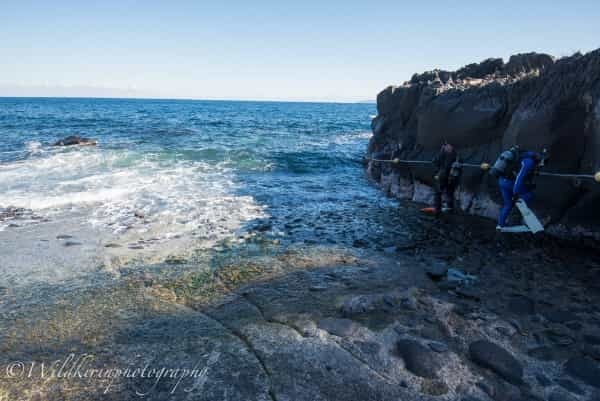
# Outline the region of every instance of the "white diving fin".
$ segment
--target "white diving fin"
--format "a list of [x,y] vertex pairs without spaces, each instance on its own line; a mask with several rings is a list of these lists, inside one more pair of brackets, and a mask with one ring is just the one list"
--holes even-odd
[[503,227],[499,228],[499,231],[505,233],[522,233],[529,232],[531,231],[529,227],[525,225],[519,225],[517,226],[513,226]]
[[543,232],[544,228],[543,226],[537,217],[526,204],[522,199],[516,201],[516,205],[520,212],[523,218],[524,223],[528,227],[531,232],[535,234],[539,232]]

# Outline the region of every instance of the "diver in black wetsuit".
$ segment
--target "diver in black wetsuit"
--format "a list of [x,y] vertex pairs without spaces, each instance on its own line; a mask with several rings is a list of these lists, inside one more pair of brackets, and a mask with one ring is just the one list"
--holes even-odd
[[[458,155],[453,145],[444,142],[439,152],[432,162],[435,168],[434,183],[435,190],[434,203],[434,212],[438,214],[443,211],[451,211],[454,207],[454,195],[460,175],[460,163]],[[442,208],[442,199],[444,193],[446,196],[446,207]]]

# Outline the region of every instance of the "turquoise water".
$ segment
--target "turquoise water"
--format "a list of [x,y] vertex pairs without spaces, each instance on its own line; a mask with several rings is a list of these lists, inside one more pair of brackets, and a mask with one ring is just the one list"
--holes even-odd
[[[0,222],[0,231],[16,232],[32,224],[78,218],[76,223],[107,235],[108,240],[128,244],[150,240],[163,243],[185,237],[205,246],[253,230],[269,234],[285,243],[352,243],[370,231],[377,232],[379,223],[369,222],[357,212],[381,204],[392,204],[367,182],[360,160],[370,137],[370,121],[376,111],[373,104],[337,104],[213,101],[122,100],[114,99],[47,99],[3,98],[0,102],[0,208],[19,207],[30,211],[38,219]],[[56,148],[51,143],[68,135],[79,135],[98,139],[99,146]]]

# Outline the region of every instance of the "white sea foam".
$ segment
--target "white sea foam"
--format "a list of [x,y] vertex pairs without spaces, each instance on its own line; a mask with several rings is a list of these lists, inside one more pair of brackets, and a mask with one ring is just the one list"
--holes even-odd
[[233,172],[224,166],[197,161],[182,161],[167,159],[159,154],[146,154],[125,150],[87,149],[51,151],[41,156],[0,166],[0,206],[12,206],[30,209],[39,214],[59,219],[61,215],[81,214],[84,223],[129,243],[150,237],[160,241],[184,236],[214,241],[232,235],[244,222],[264,215],[263,208],[251,197],[238,195]]
[[372,134],[371,132],[361,132],[359,133],[353,133],[341,134],[334,137],[333,142],[339,145],[349,144],[353,143],[362,142],[366,139],[371,138]]
[[28,153],[33,154],[38,154],[43,152],[43,147],[40,141],[29,141],[25,143],[25,147],[26,147]]

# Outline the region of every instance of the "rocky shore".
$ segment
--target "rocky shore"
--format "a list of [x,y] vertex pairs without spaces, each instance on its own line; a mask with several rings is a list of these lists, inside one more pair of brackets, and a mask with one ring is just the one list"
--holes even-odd
[[[262,252],[225,260],[215,255],[210,264],[179,260],[122,271],[119,280],[98,276],[86,287],[68,291],[42,286],[28,292],[3,287],[0,297],[0,398],[24,400],[119,400],[140,398],[152,400],[355,400],[597,400],[600,396],[600,260],[597,254],[557,240],[525,241],[495,236],[492,225],[484,219],[448,216],[440,221],[419,214],[416,208],[406,203],[389,217],[412,229],[412,238],[402,240],[392,229],[381,233],[377,241],[389,243],[381,251],[370,239],[350,246],[308,246],[281,248],[277,244],[255,240]],[[138,376],[85,377],[83,373],[95,368],[116,371],[137,367],[180,369],[197,367],[204,373],[182,379],[172,372],[158,379]],[[41,377],[40,365],[64,367],[62,375]],[[18,362],[24,363],[24,370],[32,374],[20,374]],[[87,355],[85,363],[73,362]],[[454,218],[468,224],[459,227]]]
[[[515,144],[528,149],[540,151],[547,148],[552,156],[545,172],[594,174],[600,167],[600,49],[586,54],[556,59],[548,55],[532,53],[513,56],[506,63],[501,59],[489,59],[477,64],[471,64],[454,72],[437,70],[415,75],[402,85],[386,87],[377,97],[378,115],[372,121],[373,136],[368,149],[368,158],[396,157],[413,160],[431,160],[443,141],[448,141],[457,146],[464,161],[471,163],[493,162],[501,151]],[[565,237],[600,238],[600,214],[596,206],[600,200],[600,185],[589,179],[568,179],[552,177],[538,177],[534,210],[552,234]],[[422,202],[431,202],[432,170],[423,166],[395,166],[388,163],[369,162],[368,173],[386,192],[397,197]],[[468,213],[496,218],[501,201],[495,180],[477,168],[466,168],[458,194],[460,207]]]

